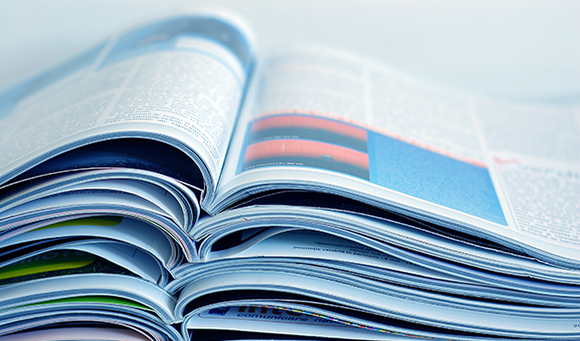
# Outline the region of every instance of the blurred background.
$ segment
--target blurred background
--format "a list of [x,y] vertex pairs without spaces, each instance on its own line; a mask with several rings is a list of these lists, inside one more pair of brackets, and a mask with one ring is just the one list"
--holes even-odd
[[566,103],[580,103],[580,1],[515,1],[511,0],[449,1],[402,0],[397,1],[345,0],[219,0],[215,1],[175,0],[152,1],[136,0],[105,0],[95,1],[61,0],[42,1],[0,0],[0,91],[62,62],[116,32],[160,15],[176,13],[180,9],[198,6],[224,7],[241,15],[253,29],[261,53],[298,43],[316,43],[353,51],[412,75],[472,94],[523,102]]

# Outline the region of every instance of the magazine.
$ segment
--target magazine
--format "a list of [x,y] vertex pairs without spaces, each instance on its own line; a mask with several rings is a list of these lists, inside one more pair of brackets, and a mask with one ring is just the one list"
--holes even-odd
[[201,9],[151,22],[118,34],[56,68],[0,94],[0,340],[27,338],[64,339],[158,340],[293,339],[402,340],[420,338],[471,340],[527,338],[572,340],[580,338],[580,107],[516,104],[471,96],[424,82],[363,57],[329,48],[307,46],[285,47],[270,53],[259,53],[250,28],[233,13]]

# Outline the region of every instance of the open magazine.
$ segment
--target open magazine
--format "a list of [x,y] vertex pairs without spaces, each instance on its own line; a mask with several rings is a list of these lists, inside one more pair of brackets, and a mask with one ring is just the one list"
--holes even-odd
[[468,96],[432,85],[351,53],[318,47],[285,48],[267,55],[258,54],[249,28],[233,14],[200,9],[150,23],[119,34],[56,68],[0,94],[0,341],[21,338],[139,340],[295,339],[402,340],[421,338],[467,340],[528,338],[574,340],[580,338],[580,107],[512,104]]

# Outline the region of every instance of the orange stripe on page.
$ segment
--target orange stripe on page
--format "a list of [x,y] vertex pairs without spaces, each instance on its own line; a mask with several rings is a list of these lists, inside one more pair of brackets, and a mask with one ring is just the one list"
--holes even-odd
[[359,151],[331,144],[316,141],[289,139],[278,139],[259,142],[248,146],[244,158],[244,162],[246,162],[268,158],[286,156],[290,156],[310,158],[328,159],[328,160],[356,166],[365,169],[369,169],[369,164],[368,155]]
[[284,109],[267,111],[255,116],[266,118],[275,115],[293,113],[305,115],[310,115],[322,117],[326,117],[330,119],[341,121],[370,130],[383,135],[388,136],[413,145],[445,156],[463,162],[476,166],[487,169],[487,164],[479,160],[467,157],[439,148],[430,145],[416,140],[390,131],[364,122],[353,119],[343,117],[325,112],[311,110],[300,108],[286,108]]
[[339,122],[322,118],[291,114],[292,115],[279,115],[263,118],[252,123],[251,131],[254,132],[274,128],[282,128],[289,127],[306,128],[318,130],[324,130],[365,141],[367,140],[367,131],[363,129]]

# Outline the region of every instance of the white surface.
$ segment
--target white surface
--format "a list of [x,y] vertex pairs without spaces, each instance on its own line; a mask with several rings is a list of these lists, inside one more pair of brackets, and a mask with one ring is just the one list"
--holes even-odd
[[293,0],[252,0],[186,1],[176,0],[154,1],[118,0],[85,1],[65,0],[39,1],[0,0],[0,90],[58,64],[112,33],[138,22],[183,8],[200,5],[210,5],[228,8],[244,17],[253,28],[262,52],[291,43],[320,43],[354,51],[411,74],[471,93],[516,100],[563,102],[580,100],[580,1],[449,1]]

